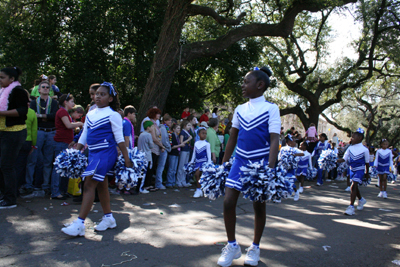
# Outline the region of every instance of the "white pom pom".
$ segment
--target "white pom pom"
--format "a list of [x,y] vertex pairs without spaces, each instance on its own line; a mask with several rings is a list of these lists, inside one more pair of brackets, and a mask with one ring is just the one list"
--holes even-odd
[[286,171],[283,167],[273,168],[269,168],[263,160],[259,162],[254,162],[254,163],[250,161],[248,165],[240,167],[241,173],[240,179],[242,183],[242,189],[243,197],[258,202],[264,202],[276,199],[286,198],[293,193],[293,184],[288,181],[285,177]]
[[338,175],[342,175],[345,171],[346,172],[348,168],[348,164],[345,162],[343,162],[339,164],[337,168],[337,171]]
[[222,165],[216,165],[207,163],[202,165],[202,175],[200,179],[201,188],[204,193],[209,199],[214,200],[221,196],[225,196],[225,183],[228,176],[234,160],[232,157],[229,162],[227,162]]
[[318,160],[319,167],[320,169],[328,171],[328,172],[332,170],[336,167],[337,158],[337,154],[332,150],[328,149],[323,151],[322,152]]
[[278,166],[282,166],[284,169],[288,170],[293,169],[297,169],[298,163],[300,159],[299,157],[294,156],[295,152],[293,149],[289,149],[291,150],[285,150],[281,151],[280,158],[279,163],[278,161]]
[[115,171],[116,183],[125,186],[133,187],[137,185],[138,179],[144,179],[146,175],[148,162],[147,161],[145,153],[139,150],[136,147],[132,149],[128,149],[128,153],[129,157],[133,164],[133,168],[127,168],[125,165],[125,160],[122,154],[119,156],[115,167]]
[[317,176],[318,170],[316,168],[312,167],[308,167],[307,170],[307,174],[306,179],[308,180],[312,180]]
[[54,167],[57,173],[62,177],[75,178],[75,179],[80,177],[86,169],[88,162],[87,157],[78,150],[74,149],[66,149],[59,154],[55,159],[54,163]]

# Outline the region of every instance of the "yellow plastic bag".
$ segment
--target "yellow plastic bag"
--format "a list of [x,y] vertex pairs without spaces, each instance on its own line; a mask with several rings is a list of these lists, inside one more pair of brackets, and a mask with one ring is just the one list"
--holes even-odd
[[82,180],[81,178],[76,179],[72,178],[69,179],[68,188],[68,193],[74,196],[80,196],[82,192],[80,187],[79,186]]

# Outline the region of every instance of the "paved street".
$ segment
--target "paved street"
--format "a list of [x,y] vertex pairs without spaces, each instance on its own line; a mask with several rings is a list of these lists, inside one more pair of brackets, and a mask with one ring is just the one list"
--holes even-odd
[[[215,201],[191,198],[193,192],[187,189],[176,192],[170,189],[139,196],[111,196],[112,208],[118,225],[116,229],[96,234],[92,228],[102,215],[100,203],[95,204],[86,222],[86,237],[70,238],[60,232],[62,225],[76,218],[80,206],[69,200],[70,206],[61,206],[62,201],[41,199],[24,200],[19,198],[18,209],[0,210],[0,266],[186,266],[215,266],[222,247],[217,243],[226,241],[222,212],[222,198]],[[397,266],[391,262],[400,259],[400,184],[388,185],[389,199],[384,200],[376,197],[379,192],[375,186],[362,187],[361,192],[368,202],[363,211],[356,211],[356,216],[350,217],[342,215],[349,202],[349,193],[344,191],[345,182],[332,182],[317,188],[313,183],[307,183],[305,190],[298,202],[288,199],[279,204],[267,203],[267,224],[261,244],[261,261],[259,266]],[[245,249],[251,244],[253,233],[253,221],[252,202],[240,198],[237,210],[237,239],[242,248],[243,256],[234,262],[234,266],[243,266]]]

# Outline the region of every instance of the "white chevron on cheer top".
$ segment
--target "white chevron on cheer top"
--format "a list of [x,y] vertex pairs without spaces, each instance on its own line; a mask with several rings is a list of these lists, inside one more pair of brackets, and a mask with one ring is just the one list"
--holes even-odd
[[266,112],[262,114],[254,119],[249,121],[245,120],[240,114],[239,112],[237,113],[240,124],[240,125],[244,130],[249,131],[259,126],[259,125],[268,123],[269,117],[269,111],[266,111]]
[[87,119],[89,128],[94,129],[99,127],[105,124],[109,123],[110,119],[109,116],[107,117],[101,118],[100,120],[92,122],[88,117]]

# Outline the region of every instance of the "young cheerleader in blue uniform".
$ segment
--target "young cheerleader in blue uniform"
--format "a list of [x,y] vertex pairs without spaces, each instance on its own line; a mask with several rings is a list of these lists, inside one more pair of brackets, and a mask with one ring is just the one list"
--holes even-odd
[[377,197],[382,197],[386,199],[388,197],[387,194],[386,190],[387,186],[387,176],[392,170],[392,173],[394,169],[393,162],[393,158],[392,151],[387,147],[389,147],[389,143],[386,139],[382,139],[380,143],[381,148],[377,150],[375,158],[374,165],[377,169],[379,180],[379,184],[380,192]]
[[193,197],[195,198],[199,198],[203,196],[203,193],[201,189],[201,185],[199,183],[200,178],[202,173],[201,169],[203,164],[208,163],[212,163],[211,154],[211,150],[210,145],[206,140],[207,134],[207,130],[204,128],[200,128],[198,132],[199,137],[199,141],[196,141],[194,147],[194,152],[190,163],[194,163],[195,161],[195,176],[197,183],[197,188],[195,192]]
[[349,173],[351,184],[351,191],[350,204],[346,210],[344,215],[350,215],[350,216],[355,214],[354,204],[356,197],[359,199],[357,207],[357,210],[362,210],[367,201],[362,197],[359,189],[359,185],[362,185],[362,181],[364,177],[369,178],[369,152],[367,148],[361,144],[364,137],[364,132],[360,127],[356,132],[352,134],[351,143],[352,144],[347,150],[344,155],[344,158],[337,161],[338,163],[342,162],[346,162],[349,166]]
[[84,129],[75,149],[80,150],[87,144],[89,149],[88,166],[82,176],[85,180],[84,188],[85,192],[82,203],[78,219],[61,230],[66,234],[72,236],[84,236],[85,232],[84,222],[92,206],[95,195],[95,189],[97,188],[101,204],[104,214],[102,221],[95,228],[96,231],[104,231],[110,228],[116,228],[116,222],[111,212],[107,175],[112,175],[112,170],[118,157],[117,144],[124,158],[126,167],[132,167],[132,163],[129,158],[123,135],[122,126],[122,119],[119,113],[115,112],[119,106],[116,90],[111,83],[103,82],[96,92],[95,101],[97,108],[88,113],[85,122]]
[[319,136],[319,141],[315,147],[314,150],[313,154],[314,160],[314,166],[317,165],[318,173],[317,177],[317,181],[316,185],[320,187],[323,183],[323,178],[325,175],[325,171],[319,168],[318,161],[319,158],[323,151],[331,148],[331,145],[328,143],[327,136],[325,133],[321,133]]
[[[234,113],[231,132],[226,148],[223,162],[228,162],[237,144],[235,159],[228,177],[226,181],[224,204],[224,219],[228,240],[228,244],[223,248],[222,253],[218,261],[218,265],[223,266],[231,266],[233,259],[241,258],[241,250],[239,245],[236,241],[235,233],[237,200],[242,189],[242,185],[240,181],[240,167],[248,164],[250,159],[253,162],[264,160],[265,163],[269,162],[269,168],[275,168],[279,147],[279,136],[281,128],[281,122],[278,106],[266,101],[263,94],[270,84],[269,76],[271,75],[271,71],[267,67],[260,70],[257,69],[246,74],[242,87],[242,93],[243,97],[251,99],[246,103],[238,106]],[[254,236],[253,243],[247,250],[247,254],[245,260],[245,264],[257,267],[260,254],[259,244],[265,226],[266,216],[266,203],[254,202],[253,205],[255,216]]]
[[[282,147],[280,151],[278,156],[278,160],[281,160],[282,155],[285,153],[290,153],[294,155],[295,156],[304,156],[305,154],[301,150],[296,147],[296,142],[291,134],[288,134],[285,138],[285,140],[287,145]],[[296,179],[296,169],[292,168],[291,169],[287,169],[287,172],[285,178],[289,180],[290,183],[294,184]],[[299,195],[300,191],[295,188],[294,189],[295,194],[294,197],[294,201],[298,201],[299,199]],[[280,202],[280,200],[276,201],[274,202]]]
[[304,155],[300,157],[300,159],[298,163],[298,167],[296,171],[296,177],[300,184],[298,192],[301,194],[303,193],[304,180],[307,175],[307,171],[308,167],[312,167],[312,164],[311,155],[307,150],[308,147],[307,142],[303,141],[300,145],[299,149],[301,150]]

